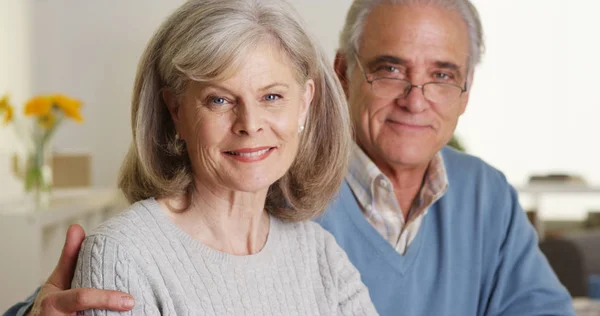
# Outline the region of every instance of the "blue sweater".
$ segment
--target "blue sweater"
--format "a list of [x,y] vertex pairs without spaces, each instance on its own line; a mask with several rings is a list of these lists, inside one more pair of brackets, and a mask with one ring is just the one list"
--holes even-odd
[[386,240],[371,226],[363,215],[348,185],[344,183],[338,196],[327,211],[318,221],[335,236],[338,243],[344,248],[353,264],[357,267],[378,311],[382,316],[393,315],[411,316],[416,315],[436,316],[441,315],[505,315],[509,316],[530,315],[575,315],[570,296],[566,290],[559,282],[539,248],[536,233],[519,205],[516,192],[507,182],[502,174],[479,159],[445,148],[442,153],[447,171],[449,184],[447,193],[430,208],[422,223],[417,236],[404,255],[398,254]]

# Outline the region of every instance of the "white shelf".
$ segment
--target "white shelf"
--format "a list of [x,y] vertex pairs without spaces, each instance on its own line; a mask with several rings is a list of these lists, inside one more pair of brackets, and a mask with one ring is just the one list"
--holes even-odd
[[594,194],[600,194],[600,186],[592,186],[584,184],[563,184],[549,183],[547,184],[531,184],[522,186],[518,186],[515,188],[519,193],[534,194],[559,193],[571,193]]

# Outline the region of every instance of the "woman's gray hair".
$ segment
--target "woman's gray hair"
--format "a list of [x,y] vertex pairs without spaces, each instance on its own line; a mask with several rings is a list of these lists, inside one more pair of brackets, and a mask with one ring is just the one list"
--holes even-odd
[[190,159],[176,136],[176,131],[167,107],[161,96],[162,89],[168,88],[180,97],[191,80],[203,82],[225,80],[239,70],[246,57],[261,43],[270,43],[280,49],[289,60],[300,85],[311,79],[315,82],[315,92],[301,137],[297,156],[286,174],[269,188],[265,208],[274,216],[291,221],[305,220],[319,215],[337,192],[346,171],[351,140],[351,129],[343,91],[326,56],[313,37],[308,34],[302,21],[291,5],[281,0],[188,0],[162,24],[149,43],[140,61],[135,81],[132,104],[132,122],[133,140],[121,170],[118,184],[130,202],[149,198],[188,197],[193,188],[193,176]]
[[467,26],[469,35],[469,55],[468,66],[471,71],[480,61],[485,49],[482,26],[478,11],[469,0],[354,0],[348,12],[343,30],[340,36],[339,51],[343,55],[348,56],[347,60],[349,74],[354,65],[354,58],[351,58],[352,54],[359,51],[359,45],[367,16],[377,6],[382,4],[403,5],[430,5],[439,7],[457,12],[465,22]]

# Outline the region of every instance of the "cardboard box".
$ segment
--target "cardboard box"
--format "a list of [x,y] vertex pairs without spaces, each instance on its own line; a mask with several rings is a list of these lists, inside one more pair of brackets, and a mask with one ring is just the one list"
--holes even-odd
[[53,184],[53,188],[74,188],[89,187],[91,184],[91,158],[89,154],[85,153],[54,153],[52,162]]

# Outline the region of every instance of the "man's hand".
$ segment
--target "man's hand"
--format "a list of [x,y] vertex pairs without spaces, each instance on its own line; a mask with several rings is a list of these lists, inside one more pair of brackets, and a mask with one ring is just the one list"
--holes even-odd
[[45,316],[64,315],[75,315],[75,312],[90,309],[104,309],[116,311],[126,311],[132,309],[134,305],[133,297],[125,293],[120,292],[95,289],[70,289],[80,247],[85,237],[85,233],[81,226],[77,225],[71,225],[68,230],[65,244],[59,261],[55,269],[47,281],[41,288],[32,308],[28,315],[41,315]]

